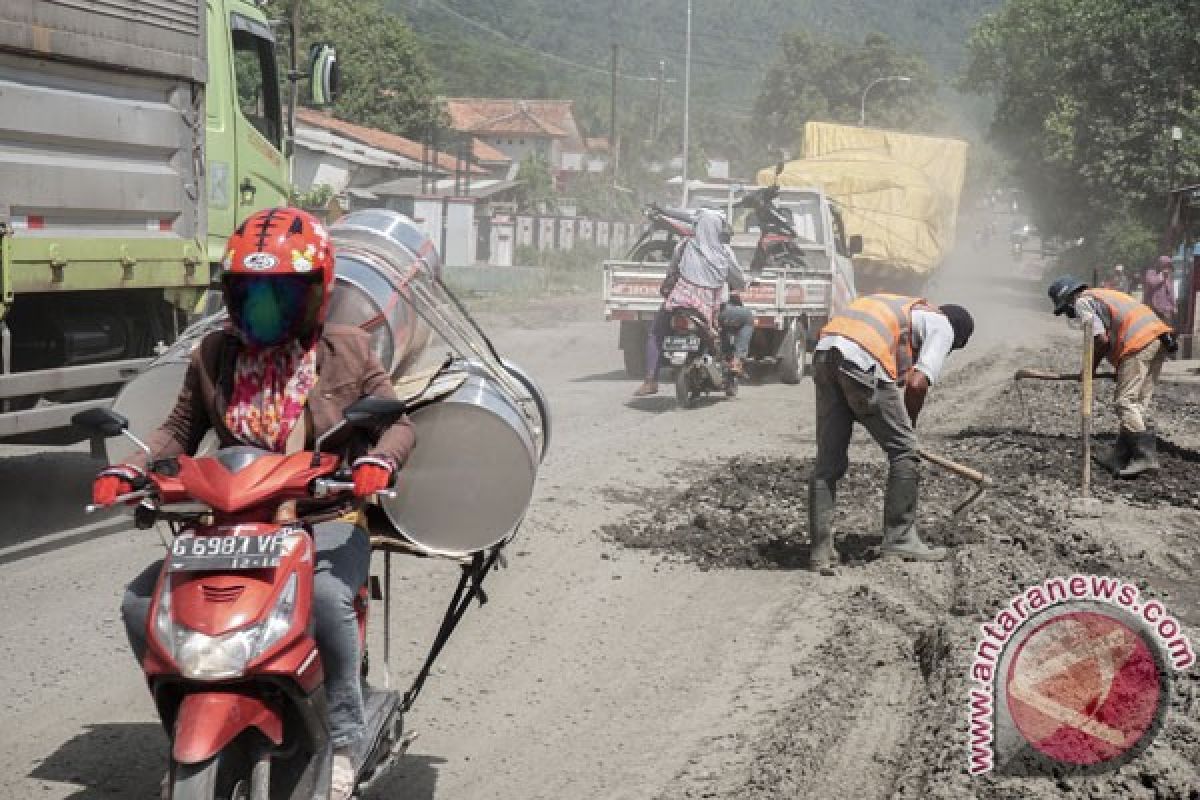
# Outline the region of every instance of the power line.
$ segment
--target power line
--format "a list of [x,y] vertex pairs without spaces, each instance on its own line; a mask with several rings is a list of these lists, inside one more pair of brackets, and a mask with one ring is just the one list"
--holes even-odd
[[[492,28],[479,21],[465,15],[438,0],[420,0],[422,4],[428,4],[438,8],[465,23],[473,27],[503,40],[512,46],[568,66],[583,70],[606,77],[610,77],[610,70],[605,69],[591,65],[579,63],[555,54],[535,48],[515,40],[507,34]],[[656,82],[658,77],[621,74],[618,77],[641,82]]]
[[[721,67],[729,70],[748,74],[761,75],[765,73],[767,66],[763,66],[756,68],[733,62],[698,58],[693,55],[692,60],[693,65],[697,64]],[[621,45],[624,49],[646,54],[659,56],[668,55],[680,58],[684,55],[677,51],[658,48],[647,48],[634,45]]]

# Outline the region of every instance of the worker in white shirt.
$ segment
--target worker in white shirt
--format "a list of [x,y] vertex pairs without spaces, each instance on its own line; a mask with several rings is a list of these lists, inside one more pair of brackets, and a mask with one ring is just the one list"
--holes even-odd
[[919,477],[915,426],[930,386],[937,381],[948,353],[964,347],[974,330],[973,318],[964,308],[954,305],[934,306],[919,298],[879,294],[860,297],[822,328],[814,356],[813,373],[816,392],[817,455],[809,485],[810,567],[828,573],[838,562],[832,534],[836,484],[848,469],[848,452],[854,421],[863,425],[889,457],[889,473],[884,505],[883,556],[933,562],[945,558],[945,548],[926,546],[915,528]]

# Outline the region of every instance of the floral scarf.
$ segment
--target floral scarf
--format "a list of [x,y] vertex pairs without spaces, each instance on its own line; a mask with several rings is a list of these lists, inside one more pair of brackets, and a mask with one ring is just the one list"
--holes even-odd
[[294,341],[283,345],[255,350],[243,349],[237,355],[234,372],[232,393],[225,414],[226,425],[235,437],[246,444],[281,453],[285,452],[288,438],[303,412],[309,394],[316,382],[316,349]]

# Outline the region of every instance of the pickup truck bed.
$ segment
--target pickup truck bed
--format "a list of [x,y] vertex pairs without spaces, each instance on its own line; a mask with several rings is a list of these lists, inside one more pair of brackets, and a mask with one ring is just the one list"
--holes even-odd
[[[830,278],[828,273],[774,273],[769,271],[752,277],[749,286],[737,292],[746,306],[755,312],[757,328],[783,329],[790,320],[803,316],[811,320],[823,319],[827,316],[830,300]],[[604,263],[604,292],[606,320],[652,320],[664,301],[658,290],[665,277],[667,264],[610,261]]]

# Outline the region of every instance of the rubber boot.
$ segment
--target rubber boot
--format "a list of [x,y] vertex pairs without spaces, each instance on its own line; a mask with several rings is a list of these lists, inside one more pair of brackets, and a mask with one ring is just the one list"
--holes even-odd
[[929,547],[919,537],[916,524],[916,517],[919,483],[919,473],[916,465],[908,460],[893,463],[889,473],[884,503],[884,536],[881,555],[886,558],[899,558],[916,561],[943,561],[948,553],[945,547]]
[[1097,464],[1110,471],[1113,476],[1117,476],[1127,465],[1132,455],[1134,433],[1120,429],[1113,447],[1109,450],[1098,450],[1093,452],[1093,459]]
[[1135,478],[1143,474],[1156,471],[1160,468],[1156,448],[1156,434],[1152,429],[1136,433],[1131,433],[1131,452],[1130,456],[1118,471],[1117,475],[1122,478]]
[[825,574],[831,574],[838,563],[838,556],[834,546],[833,521],[835,505],[835,486],[827,481],[810,480],[808,498],[809,525],[811,548],[808,569]]

